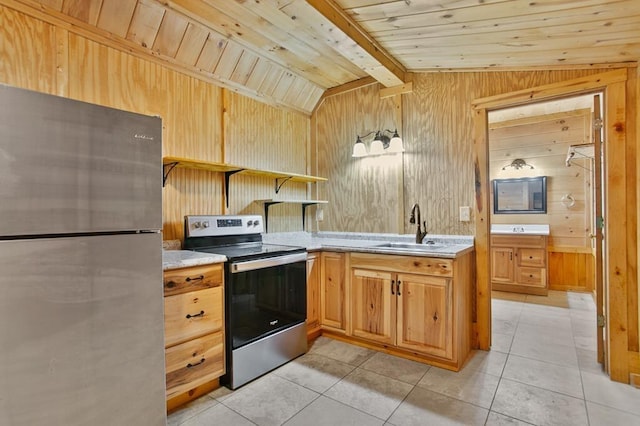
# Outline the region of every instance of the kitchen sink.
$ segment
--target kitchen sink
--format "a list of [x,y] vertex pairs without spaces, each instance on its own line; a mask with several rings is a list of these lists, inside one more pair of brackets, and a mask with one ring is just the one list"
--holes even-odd
[[427,251],[425,252],[441,250],[447,246],[443,244],[427,244],[405,243],[397,243],[391,242],[381,244],[374,246],[377,248],[387,248],[400,250],[405,251]]

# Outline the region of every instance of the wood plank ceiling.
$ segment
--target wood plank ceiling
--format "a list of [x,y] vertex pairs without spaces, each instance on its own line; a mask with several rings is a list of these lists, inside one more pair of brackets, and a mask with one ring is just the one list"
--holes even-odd
[[270,104],[310,114],[325,90],[367,77],[389,88],[406,82],[409,72],[443,70],[507,70],[537,68],[578,67],[636,62],[640,56],[640,1],[636,0],[430,0],[0,0],[2,4],[67,27],[106,44],[157,61]]

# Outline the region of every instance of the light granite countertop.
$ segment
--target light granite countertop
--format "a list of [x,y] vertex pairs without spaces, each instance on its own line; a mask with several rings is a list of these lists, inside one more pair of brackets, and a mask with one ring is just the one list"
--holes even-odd
[[349,252],[361,252],[443,258],[454,258],[474,250],[474,236],[435,235],[427,235],[420,246],[415,243],[415,236],[410,234],[366,233],[332,232],[320,232],[314,233],[302,232],[263,233],[263,243],[305,247],[309,251],[327,250]]
[[163,270],[167,270],[201,265],[225,262],[227,260],[226,256],[222,255],[204,253],[187,250],[163,250],[162,254],[163,266]]

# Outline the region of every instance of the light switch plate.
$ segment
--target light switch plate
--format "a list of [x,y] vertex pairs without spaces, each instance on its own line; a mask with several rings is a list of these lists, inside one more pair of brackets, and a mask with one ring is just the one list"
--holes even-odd
[[470,220],[470,207],[468,206],[461,206],[459,209],[459,220],[462,222],[469,222]]
[[316,210],[316,221],[321,222],[325,219],[324,218],[323,209],[320,208]]

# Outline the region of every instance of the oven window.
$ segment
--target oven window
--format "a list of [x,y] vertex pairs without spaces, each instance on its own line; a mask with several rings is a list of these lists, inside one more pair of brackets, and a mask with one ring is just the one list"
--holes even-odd
[[306,261],[288,264],[227,275],[229,279],[226,284],[227,296],[227,318],[229,323],[233,350],[265,336],[302,322],[306,321]]

